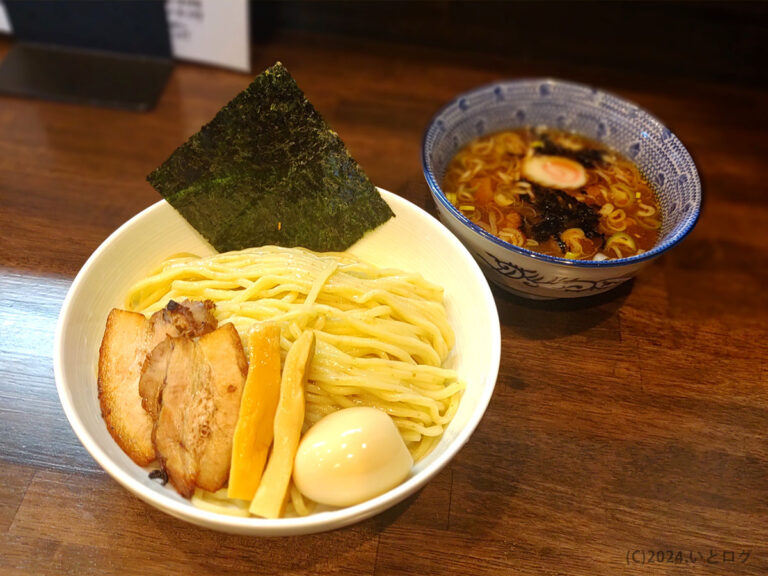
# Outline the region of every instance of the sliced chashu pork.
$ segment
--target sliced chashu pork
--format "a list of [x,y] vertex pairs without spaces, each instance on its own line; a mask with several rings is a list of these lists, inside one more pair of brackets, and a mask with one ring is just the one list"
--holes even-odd
[[155,347],[147,359],[139,384],[139,389],[146,412],[154,422],[153,438],[158,457],[171,483],[182,496],[191,497],[196,485],[208,491],[216,491],[226,483],[229,474],[233,434],[237,421],[241,396],[248,368],[239,335],[232,324],[228,323],[196,340],[183,337],[167,339]]
[[199,336],[215,329],[218,323],[212,312],[214,306],[211,301],[195,302],[186,300],[181,303],[170,301],[164,309],[157,312],[148,319],[142,314],[113,308],[108,317],[105,332],[100,349],[98,371],[98,393],[103,418],[111,435],[127,455],[139,465],[146,466],[156,459],[155,450],[152,440],[153,421],[142,406],[138,385],[144,363],[150,351],[169,336],[174,337],[185,336],[190,337]]

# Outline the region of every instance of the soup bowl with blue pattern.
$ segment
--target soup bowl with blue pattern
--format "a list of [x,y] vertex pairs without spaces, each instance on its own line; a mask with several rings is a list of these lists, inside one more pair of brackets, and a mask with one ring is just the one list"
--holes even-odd
[[[527,79],[497,82],[477,88],[459,96],[445,106],[434,116],[425,133],[422,148],[423,170],[441,220],[469,249],[491,282],[512,293],[535,299],[584,297],[605,292],[635,276],[642,268],[679,243],[693,228],[698,218],[701,201],[701,186],[697,170],[691,156],[677,137],[656,118],[636,105],[617,96],[589,86],[553,79]],[[457,152],[475,138],[501,131],[540,126],[578,134],[613,149],[634,162],[647,182],[653,187],[660,207],[661,225],[657,242],[651,249],[630,257],[600,260],[574,260],[542,254],[505,242],[471,221],[449,201],[441,187],[447,167]]]

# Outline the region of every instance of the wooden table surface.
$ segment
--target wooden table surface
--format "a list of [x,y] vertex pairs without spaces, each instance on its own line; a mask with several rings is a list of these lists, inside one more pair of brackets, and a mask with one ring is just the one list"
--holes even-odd
[[[281,59],[375,183],[435,213],[420,167],[420,136],[434,111],[462,90],[501,78],[548,75],[596,84],[636,101],[660,117],[685,143],[699,166],[706,198],[696,230],[677,248],[656,261],[634,281],[606,295],[578,301],[537,303],[495,291],[503,341],[501,365],[494,397],[474,436],[453,462],[418,494],[379,516],[342,530],[308,536],[266,539],[219,534],[172,519],[132,496],[98,467],[75,437],[58,402],[52,367],[52,346],[58,312],[72,279],[87,258],[118,225],[159,199],[144,177],[250,81],[247,75],[191,64],[178,64],[155,111],[135,113],[0,96],[0,574],[107,574],[501,574],[586,576],[627,574],[768,575],[768,177],[767,90],[550,64],[295,33],[281,34],[254,48],[255,73]],[[10,47],[7,40],[0,42],[0,57]]]

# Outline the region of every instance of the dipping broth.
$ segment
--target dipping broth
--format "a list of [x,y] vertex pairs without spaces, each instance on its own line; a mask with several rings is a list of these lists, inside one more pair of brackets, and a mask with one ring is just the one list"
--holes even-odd
[[597,260],[630,257],[651,249],[657,241],[661,223],[659,206],[653,190],[632,162],[605,146],[576,134],[544,128],[527,128],[498,132],[473,140],[458,152],[448,166],[443,183],[444,194],[467,218],[490,233],[511,244],[544,254],[571,259]]

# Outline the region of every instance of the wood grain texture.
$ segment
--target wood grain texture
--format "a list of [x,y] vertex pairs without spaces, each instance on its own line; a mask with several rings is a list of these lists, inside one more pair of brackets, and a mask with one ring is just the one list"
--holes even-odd
[[[159,198],[144,177],[250,81],[248,76],[201,66],[178,64],[155,111],[141,114],[3,97],[0,101],[0,574],[94,574],[504,574],[590,576],[625,574],[715,574],[764,576],[768,571],[768,183],[764,176],[768,145],[767,92],[762,89],[657,77],[650,72],[589,68],[572,64],[299,33],[277,34],[254,48],[254,71],[281,60],[375,183],[435,213],[420,167],[421,135],[432,114],[458,92],[501,78],[551,75],[599,85],[648,107],[677,133],[701,168],[705,202],[697,228],[680,246],[655,262],[632,282],[604,295],[573,302],[531,302],[495,291],[502,326],[502,360],[495,394],[478,430],[450,466],[418,494],[393,509],[358,525],[326,534],[280,539],[243,538],[200,529],[166,516],[134,498],[98,468],[73,435],[58,402],[51,363],[55,323],[69,283],[90,254],[120,224]],[[665,552],[664,563],[650,562],[650,552]],[[9,44],[0,40],[0,57]]]

